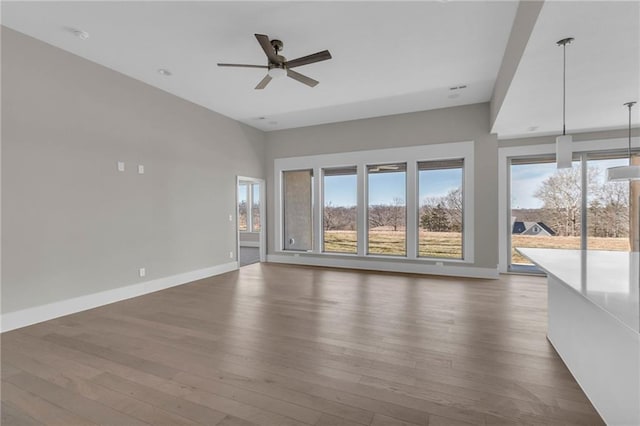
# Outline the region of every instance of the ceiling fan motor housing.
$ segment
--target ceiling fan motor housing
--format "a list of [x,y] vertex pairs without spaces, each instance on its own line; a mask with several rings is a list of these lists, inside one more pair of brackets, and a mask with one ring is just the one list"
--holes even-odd
[[285,67],[284,63],[286,62],[286,58],[284,56],[278,55],[277,54],[278,63],[270,62],[269,64],[269,68],[280,68],[284,69]]

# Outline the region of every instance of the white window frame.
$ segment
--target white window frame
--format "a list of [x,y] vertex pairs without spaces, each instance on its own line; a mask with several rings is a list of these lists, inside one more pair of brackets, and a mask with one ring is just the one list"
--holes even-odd
[[[251,231],[255,233],[259,233],[260,262],[266,262],[266,233],[267,213],[265,208],[266,204],[266,182],[262,179],[243,176],[236,176],[236,207],[235,211],[236,231],[236,259],[239,265],[240,241],[240,234],[250,233],[247,231],[240,231],[237,225],[239,222],[239,200],[237,187],[241,184],[259,185],[260,190],[259,209],[261,226],[260,231]],[[250,210],[249,208],[247,215],[250,216]]]
[[[498,152],[498,178],[499,204],[498,208],[499,228],[499,255],[498,272],[503,273],[509,273],[511,242],[511,221],[510,212],[511,208],[509,199],[511,178],[510,177],[510,158],[545,155],[555,155],[555,144],[544,144],[509,147],[499,147]],[[612,138],[587,141],[573,141],[572,150],[574,154],[592,153],[623,150],[628,149],[628,138]],[[640,148],[640,137],[632,137],[632,148]]]
[[[470,264],[474,263],[474,141],[457,142],[385,149],[274,159],[274,211],[275,217],[274,236],[276,253],[282,255],[287,254],[297,256],[311,255],[328,256],[341,256],[363,258],[381,258],[399,261],[403,260]],[[436,160],[464,159],[463,186],[464,207],[463,216],[463,259],[454,259],[430,257],[418,257],[418,234],[419,230],[418,211],[419,202],[418,197],[417,162]],[[406,238],[407,249],[406,256],[367,255],[367,193],[367,165],[391,163],[407,163],[406,180],[407,233]],[[322,251],[323,228],[323,168],[357,167],[357,254],[343,253],[327,253]],[[313,249],[308,252],[294,252],[283,250],[283,212],[282,171],[312,169],[314,176],[312,225],[314,234]]]

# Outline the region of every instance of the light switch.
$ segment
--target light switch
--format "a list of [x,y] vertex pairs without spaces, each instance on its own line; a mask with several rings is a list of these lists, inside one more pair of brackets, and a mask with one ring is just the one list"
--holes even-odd
[[124,172],[125,170],[125,163],[120,161],[118,162],[117,163],[117,168],[119,172]]
[[139,268],[139,276],[141,277],[145,277],[146,275],[146,268]]
[[144,174],[144,165],[138,165],[138,174]]

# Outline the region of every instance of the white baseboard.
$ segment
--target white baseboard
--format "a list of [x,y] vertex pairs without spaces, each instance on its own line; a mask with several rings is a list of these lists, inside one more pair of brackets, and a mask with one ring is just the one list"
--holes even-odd
[[238,269],[238,263],[236,261],[148,281],[108,290],[48,304],[42,305],[2,314],[0,322],[0,330],[4,332],[75,313],[146,294],[232,271]]
[[389,272],[411,273],[473,278],[498,279],[499,275],[497,268],[485,268],[469,266],[459,266],[451,264],[446,264],[443,266],[414,262],[392,261],[381,261],[377,259],[357,258],[347,258],[325,257],[302,255],[297,256],[291,255],[272,254],[267,256],[267,262],[278,263],[329,267],[355,269],[371,270]]

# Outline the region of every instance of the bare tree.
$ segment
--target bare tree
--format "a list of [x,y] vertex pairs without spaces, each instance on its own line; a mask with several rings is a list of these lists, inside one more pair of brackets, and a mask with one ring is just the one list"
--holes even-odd
[[368,214],[369,228],[383,227],[391,227],[395,231],[405,226],[406,222],[406,209],[404,199],[397,197],[393,199],[392,204],[385,204],[373,205],[369,207]]
[[[541,185],[533,195],[543,202],[543,208],[548,224],[555,230],[557,234],[567,236],[575,236],[580,235],[581,213],[581,201],[582,197],[581,186],[581,170],[579,168],[559,169],[554,174],[543,181]],[[590,189],[596,185],[597,169],[588,169],[587,180]]]
[[388,222],[387,226],[393,227],[393,230],[396,231],[400,228],[404,227],[406,222],[406,211],[404,201],[405,200],[396,196],[393,200],[393,204],[390,206],[388,218]]
[[458,232],[462,232],[463,216],[463,196],[461,188],[457,188],[449,191],[443,198],[443,203],[447,211],[449,224],[449,231]]
[[589,234],[593,236],[600,237],[620,238],[628,236],[629,230],[629,184],[625,182],[604,182],[593,193],[589,203]]
[[420,213],[420,220],[421,226],[425,229],[436,232],[461,232],[463,221],[463,200],[461,188],[456,188],[449,191],[446,195],[438,197],[434,197],[424,200]]
[[[601,171],[598,167],[588,167],[587,172],[588,214],[589,218],[588,231],[590,236],[615,238],[628,236],[629,228],[629,183],[609,182],[600,183]],[[581,203],[582,197],[580,168],[559,170],[543,182],[534,195],[543,202],[543,213],[541,218],[556,231],[557,235],[572,236],[580,235],[581,219]]]
[[357,215],[356,206],[335,206],[329,201],[324,208],[324,230],[356,230]]
[[239,229],[241,230],[245,230],[249,231],[247,228],[247,224],[248,222],[247,217],[247,213],[248,209],[247,202],[244,200],[239,203],[238,208],[239,220],[238,218],[239,225]]

